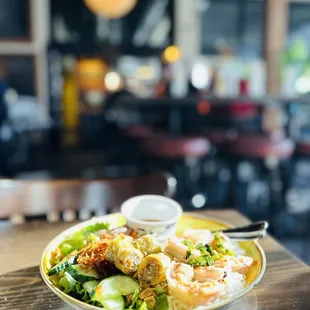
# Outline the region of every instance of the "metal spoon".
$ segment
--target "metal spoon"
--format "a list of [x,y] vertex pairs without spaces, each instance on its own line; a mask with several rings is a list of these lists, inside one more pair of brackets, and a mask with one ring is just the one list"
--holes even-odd
[[264,221],[259,221],[261,222],[255,222],[251,224],[245,226],[228,229],[222,230],[218,230],[216,231],[222,232],[230,238],[236,240],[252,240],[259,239],[265,236],[269,225],[268,222]]

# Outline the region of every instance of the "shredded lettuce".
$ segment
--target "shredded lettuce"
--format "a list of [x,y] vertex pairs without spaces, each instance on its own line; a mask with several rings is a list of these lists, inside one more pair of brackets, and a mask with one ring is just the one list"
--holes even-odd
[[69,273],[65,272],[63,277],[59,280],[59,284],[63,289],[64,292],[78,298],[78,299],[90,304],[98,304],[95,302],[91,301],[90,295],[89,294],[85,288],[83,287],[82,283],[76,281]]
[[143,302],[135,309],[140,310],[149,310],[146,302]]
[[59,246],[60,251],[63,256],[67,256],[69,254],[74,250],[74,246],[69,243],[65,242],[63,243]]
[[133,294],[132,297],[131,304],[128,309],[135,309],[135,307],[139,299],[139,297],[140,289],[136,289]]
[[88,293],[84,287],[83,287],[81,283],[77,283],[76,288],[75,286],[75,291],[79,294],[81,299],[85,302],[86,302],[90,301],[90,297]]
[[100,230],[108,230],[109,228],[109,224],[107,223],[96,223],[92,225],[86,227],[81,230],[81,233],[85,234],[89,233],[93,233]]
[[167,288],[159,286],[158,286],[153,289],[156,295],[158,295],[167,294],[168,292]]
[[59,278],[60,280],[59,274],[55,274],[53,275],[52,275],[49,277],[51,281],[55,286],[59,287]]
[[65,293],[68,293],[72,291],[76,290],[76,286],[78,283],[78,282],[74,280],[74,279],[69,273],[65,272],[63,277],[59,280],[59,285],[63,287]]
[[162,294],[164,295],[161,295],[157,297],[156,298],[156,303],[155,310],[168,310],[169,308],[168,299],[166,294]]
[[[105,223],[97,223],[84,228],[65,239],[59,246],[51,259],[53,262],[52,266],[74,251],[78,251],[86,245],[101,240],[95,233],[102,230],[109,230],[109,225]],[[83,284],[75,280],[65,269],[54,275],[51,278],[54,284],[67,294],[80,300],[86,303],[100,307],[103,305],[95,301],[91,300],[90,290],[87,291]],[[140,289],[135,290],[131,297],[131,303],[126,310],[168,310],[167,288],[159,285],[154,288],[156,307],[140,299],[139,300]]]
[[140,289],[136,289],[133,294],[132,297],[131,305],[130,305],[128,309],[135,309],[135,307],[139,299],[139,297]]
[[106,223],[97,223],[86,227],[75,233],[66,239],[59,245],[59,249],[63,257],[69,254],[74,250],[79,250],[89,243],[95,242],[99,240],[99,237],[94,234],[94,232],[105,229],[109,229],[109,225]]

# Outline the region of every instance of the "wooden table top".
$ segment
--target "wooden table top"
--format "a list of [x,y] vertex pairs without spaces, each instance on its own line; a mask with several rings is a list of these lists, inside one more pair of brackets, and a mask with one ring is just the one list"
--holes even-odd
[[[34,310],[48,309],[67,310],[71,309],[49,290],[41,279],[38,267],[42,251],[48,242],[56,235],[73,224],[69,223],[63,223],[51,224],[43,222],[34,222],[12,227],[9,223],[0,223],[0,275],[0,309],[7,309],[22,310],[30,308]],[[242,310],[253,309],[270,309],[281,310],[293,309],[304,310],[309,309],[310,299],[310,268],[293,256],[272,238],[268,236],[261,243],[266,253],[267,261],[267,267],[266,272],[262,280],[251,293],[238,301],[224,308],[227,309]],[[231,210],[224,211],[206,211],[201,214],[224,220],[236,225],[248,224],[248,220],[235,211]]]

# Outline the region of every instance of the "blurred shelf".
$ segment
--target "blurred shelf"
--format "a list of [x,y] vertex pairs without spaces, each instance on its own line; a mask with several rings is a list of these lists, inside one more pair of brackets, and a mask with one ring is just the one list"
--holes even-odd
[[273,96],[266,96],[261,98],[243,97],[230,97],[224,98],[213,96],[197,96],[199,95],[178,99],[166,97],[167,98],[138,98],[131,96],[122,96],[115,104],[126,106],[190,106],[197,105],[201,100],[205,100],[212,104],[221,105],[246,103],[261,106],[270,105],[270,103],[288,104],[292,102],[306,103],[310,103],[310,96],[304,96],[292,98],[288,98]]

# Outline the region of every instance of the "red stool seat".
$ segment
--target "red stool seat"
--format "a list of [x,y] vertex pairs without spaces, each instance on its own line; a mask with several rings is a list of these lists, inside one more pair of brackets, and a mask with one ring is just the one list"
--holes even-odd
[[241,119],[248,119],[257,116],[258,112],[258,108],[256,105],[247,103],[239,103],[235,104],[232,104],[230,107],[230,116],[234,118]]
[[228,130],[218,129],[212,129],[204,132],[202,136],[206,138],[210,141],[211,144],[218,145],[223,145],[227,143],[231,140],[231,138],[227,131]]
[[302,155],[310,156],[310,141],[306,141],[300,142],[302,141],[298,142],[297,141],[296,148],[296,153]]
[[123,129],[123,133],[127,136],[131,138],[138,139],[144,138],[152,134],[152,128],[148,126],[144,125],[132,125]]
[[208,154],[210,148],[210,144],[207,139],[198,137],[175,137],[161,134],[163,135],[153,135],[144,139],[141,144],[141,148],[144,153],[151,156],[172,159],[182,159],[188,157],[202,157]]
[[259,158],[265,158],[271,156],[277,157],[279,159],[284,159],[288,158],[294,153],[295,147],[294,143],[289,139],[284,138],[280,139],[272,139],[266,136],[258,135],[242,134],[237,137],[234,141],[230,143],[229,149],[234,153],[238,155]]

